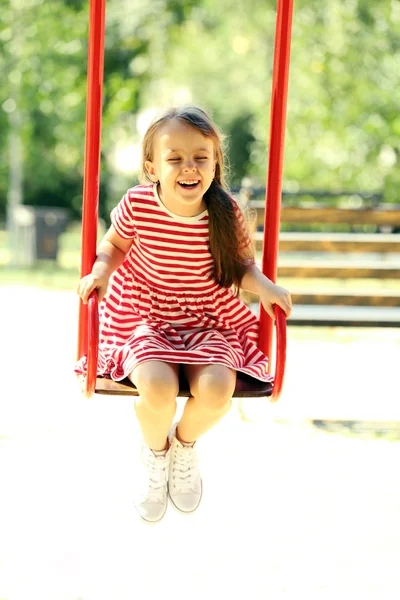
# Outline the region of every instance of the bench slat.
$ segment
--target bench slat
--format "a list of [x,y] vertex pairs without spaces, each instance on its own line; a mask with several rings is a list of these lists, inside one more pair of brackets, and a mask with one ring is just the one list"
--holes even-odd
[[[388,327],[395,328],[400,327],[400,307],[381,307],[359,306],[326,306],[304,305],[294,305],[292,314],[290,318],[287,322],[288,327],[293,326],[331,326],[380,327]],[[259,304],[253,304],[250,307],[256,315],[259,311]]]
[[[294,305],[350,306],[367,306],[390,307],[400,307],[400,290],[398,294],[388,290],[379,290],[363,291],[357,290],[337,291],[301,290],[291,289],[291,296]],[[256,294],[252,294],[248,292],[242,292],[240,297],[248,304],[255,304],[259,302],[259,298]]]
[[400,308],[367,307],[349,306],[345,307],[335,306],[326,307],[320,306],[294,306],[292,316],[288,321],[288,326],[294,325],[321,326],[335,326],[372,327],[400,327]]
[[[368,252],[383,253],[387,252],[400,253],[400,234],[391,234],[343,233],[290,232],[289,232],[281,232],[279,238],[279,250],[285,252],[299,252],[303,251],[322,252]],[[263,241],[264,237],[262,232],[256,232],[253,237],[257,251],[262,251]]]
[[300,264],[286,263],[283,259],[278,266],[278,278],[330,278],[349,279],[353,278],[358,279],[364,278],[375,279],[400,279],[400,268],[394,265],[388,265],[359,263],[334,263],[324,262],[320,260],[315,262],[304,260]]
[[[331,223],[362,224],[400,226],[400,209],[384,206],[374,208],[362,209],[344,209],[332,207],[293,207],[283,206],[281,210],[281,223]],[[263,226],[265,205],[264,201],[256,201],[254,200],[249,202],[248,207],[257,211],[257,226]]]

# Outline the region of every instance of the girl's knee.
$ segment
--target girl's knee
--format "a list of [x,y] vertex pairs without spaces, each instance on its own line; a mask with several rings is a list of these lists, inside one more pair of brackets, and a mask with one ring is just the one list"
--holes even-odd
[[214,412],[221,412],[226,410],[230,407],[232,398],[235,388],[236,377],[229,371],[223,371],[205,376],[199,379],[197,387],[197,398],[205,408]]
[[178,377],[174,370],[164,366],[158,366],[147,367],[140,369],[140,364],[133,374],[132,379],[138,391],[142,402],[152,410],[156,412],[168,410],[176,403],[176,398],[179,392],[179,384]]

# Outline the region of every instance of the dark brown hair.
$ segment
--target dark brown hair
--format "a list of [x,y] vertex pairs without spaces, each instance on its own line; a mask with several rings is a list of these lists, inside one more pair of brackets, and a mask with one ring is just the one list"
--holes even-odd
[[155,135],[161,126],[171,119],[177,119],[199,131],[203,136],[211,139],[214,145],[216,164],[215,175],[210,187],[204,196],[209,216],[209,231],[210,249],[214,262],[214,277],[224,287],[234,286],[238,295],[241,282],[248,265],[254,262],[253,245],[248,243],[249,235],[245,222],[235,210],[235,205],[226,188],[224,166],[223,135],[207,114],[200,108],[193,106],[184,106],[177,108],[169,108],[156,118],[147,130],[142,143],[142,181],[151,181],[145,168],[145,161],[153,161],[153,148]]

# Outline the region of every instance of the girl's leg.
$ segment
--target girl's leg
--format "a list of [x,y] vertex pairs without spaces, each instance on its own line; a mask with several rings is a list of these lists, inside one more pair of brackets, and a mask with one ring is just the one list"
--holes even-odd
[[135,402],[135,410],[145,443],[151,449],[155,451],[163,451],[169,443],[167,439],[169,430],[176,411],[176,400],[179,390],[179,365],[158,361],[148,361],[138,365],[129,376],[136,387],[140,395]]
[[225,414],[230,410],[232,397],[236,382],[236,371],[220,365],[185,365],[184,367],[192,395],[186,403],[183,414],[178,426],[177,437],[184,442],[195,442],[202,435],[220,421]]
[[185,365],[185,372],[188,379],[192,395],[186,403],[183,414],[172,441],[169,471],[169,494],[172,502],[179,511],[186,513],[194,512],[199,505],[202,495],[202,482],[194,445],[198,438],[213,426],[229,411],[236,381],[236,371],[223,366],[213,365]]

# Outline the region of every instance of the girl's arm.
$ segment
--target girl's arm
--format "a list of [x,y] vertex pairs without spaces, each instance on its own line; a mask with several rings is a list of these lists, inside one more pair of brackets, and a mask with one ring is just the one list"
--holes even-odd
[[90,293],[97,288],[99,301],[103,298],[107,290],[108,282],[111,275],[122,263],[132,244],[133,239],[123,239],[116,231],[112,224],[110,228],[99,245],[97,252],[97,257],[90,274],[81,279],[77,291],[84,304],[87,304]]
[[242,279],[241,286],[242,289],[259,295],[264,308],[269,315],[274,319],[275,317],[272,305],[277,304],[283,309],[288,319],[290,316],[292,309],[292,303],[290,293],[285,289],[275,284],[267,278],[255,264],[248,266]]

